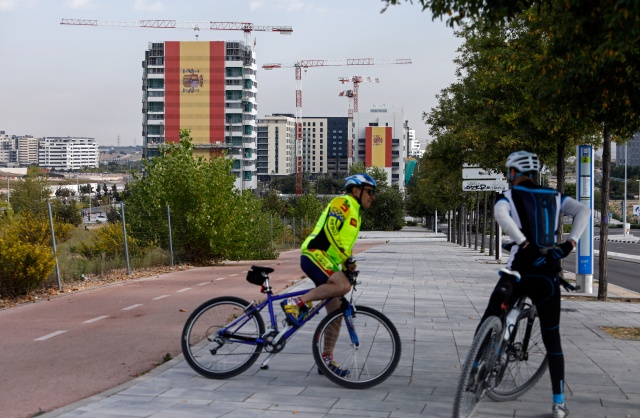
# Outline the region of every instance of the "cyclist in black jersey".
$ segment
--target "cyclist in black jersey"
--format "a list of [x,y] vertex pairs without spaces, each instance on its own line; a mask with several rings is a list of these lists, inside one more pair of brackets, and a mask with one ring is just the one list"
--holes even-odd
[[[519,150],[509,155],[506,164],[511,189],[499,196],[494,208],[496,220],[513,241],[507,268],[520,272],[521,278],[517,283],[507,283],[506,286],[512,287],[515,295],[526,294],[536,306],[540,320],[542,336],[547,354],[553,394],[552,418],[565,418],[569,412],[566,406],[564,396],[564,360],[559,332],[560,314],[560,291],[558,274],[561,269],[561,260],[570,254],[589,221],[590,211],[587,207],[570,197],[562,195],[554,189],[537,185],[534,181],[541,167],[537,154]],[[482,318],[481,322],[491,315],[499,316],[503,299],[500,289],[505,287],[505,282],[513,280],[513,276],[502,275],[490,298],[488,306]],[[556,246],[557,234],[562,214],[574,216],[572,227],[567,239],[562,243]],[[549,247],[554,247],[545,254],[539,250]]]

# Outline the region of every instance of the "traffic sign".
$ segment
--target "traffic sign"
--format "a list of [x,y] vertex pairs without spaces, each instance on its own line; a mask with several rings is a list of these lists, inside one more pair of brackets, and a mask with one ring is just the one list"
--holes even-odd
[[479,179],[477,180],[463,180],[462,185],[462,191],[501,191],[508,190],[508,182],[504,179]]
[[504,174],[501,172],[496,170],[480,168],[481,167],[469,167],[467,168],[463,168],[462,175],[462,179],[492,179],[496,180],[500,179],[504,179]]

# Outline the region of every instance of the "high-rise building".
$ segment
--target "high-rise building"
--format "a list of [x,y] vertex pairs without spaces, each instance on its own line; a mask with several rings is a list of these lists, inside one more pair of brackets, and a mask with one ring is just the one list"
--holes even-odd
[[257,91],[255,55],[252,48],[242,42],[204,42],[200,41],[180,42],[167,41],[162,43],[150,43],[143,62],[143,157],[148,158],[159,155],[159,148],[162,144],[179,142],[180,129],[188,129],[194,144],[194,157],[219,155],[226,150],[229,156],[234,159],[233,172],[236,176],[236,186],[239,190],[256,188],[257,108],[256,95]]
[[408,129],[403,118],[403,110],[399,109],[380,107],[358,112],[355,120],[357,143],[355,147],[354,162],[364,162],[365,166],[382,168],[387,174],[388,185],[397,186],[400,191],[404,191],[405,183],[405,173],[407,134]]
[[27,135],[27,136],[17,136],[18,150],[18,156],[19,164],[24,167],[24,166],[37,165],[38,163],[38,144],[39,140],[31,136]]
[[281,114],[277,115],[266,116],[258,120],[257,125],[257,174],[260,181],[268,181],[270,176],[274,175],[279,176],[295,174],[296,170],[295,127],[295,116]]
[[38,155],[38,165],[42,168],[47,168],[55,170],[79,170],[86,167],[97,168],[99,165],[99,156],[98,143],[94,138],[76,137],[44,137],[39,140]]
[[5,131],[0,131],[0,165],[7,167],[13,167],[18,165],[18,151],[15,136],[6,134]]

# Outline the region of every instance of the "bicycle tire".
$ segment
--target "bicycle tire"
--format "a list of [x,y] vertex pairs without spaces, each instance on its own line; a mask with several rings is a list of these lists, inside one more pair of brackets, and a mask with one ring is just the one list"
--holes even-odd
[[[512,333],[510,340],[504,350],[504,354],[501,360],[504,362],[499,373],[500,378],[496,385],[488,392],[488,396],[495,401],[508,401],[516,399],[532,388],[544,374],[548,367],[548,360],[542,338],[539,319],[535,307],[523,311],[518,319],[516,332]],[[529,322],[531,325],[527,353],[522,353],[522,343],[525,338]]]
[[453,418],[466,418],[472,415],[478,404],[485,395],[490,385],[490,380],[493,368],[495,345],[500,343],[500,339],[502,335],[502,323],[498,317],[492,316],[486,319],[476,334],[473,340],[463,367],[455,397],[453,407]]
[[246,315],[244,310],[250,303],[244,299],[228,296],[211,299],[199,306],[190,316],[183,329],[181,345],[184,356],[190,366],[198,373],[208,378],[215,379],[224,379],[240,374],[249,368],[258,358],[263,348],[262,344],[247,342],[243,343],[239,341],[221,337],[217,335],[219,329],[229,324],[230,320],[247,317],[232,328],[231,333],[239,338],[249,339],[256,338],[264,334],[265,330],[263,319],[260,315]]
[[[326,316],[319,324],[314,334],[312,348],[318,370],[334,383],[349,389],[363,389],[372,387],[379,384],[385,380],[396,370],[401,354],[401,341],[397,330],[391,321],[383,314],[375,309],[364,306],[355,306],[355,311],[348,317],[352,322],[359,341],[358,347],[353,343],[348,329],[344,310],[337,310]],[[326,365],[322,357],[326,344],[335,344],[333,351],[334,361],[339,364],[342,369],[350,372],[345,376],[338,375]],[[339,331],[336,336],[335,327],[339,327]]]

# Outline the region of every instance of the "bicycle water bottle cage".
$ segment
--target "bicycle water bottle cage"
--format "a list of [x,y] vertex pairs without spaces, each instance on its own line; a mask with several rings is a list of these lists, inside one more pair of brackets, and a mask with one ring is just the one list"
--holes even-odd
[[253,265],[247,273],[246,279],[249,283],[260,286],[262,285],[268,276],[268,274],[272,273],[275,269],[268,267],[257,266]]

